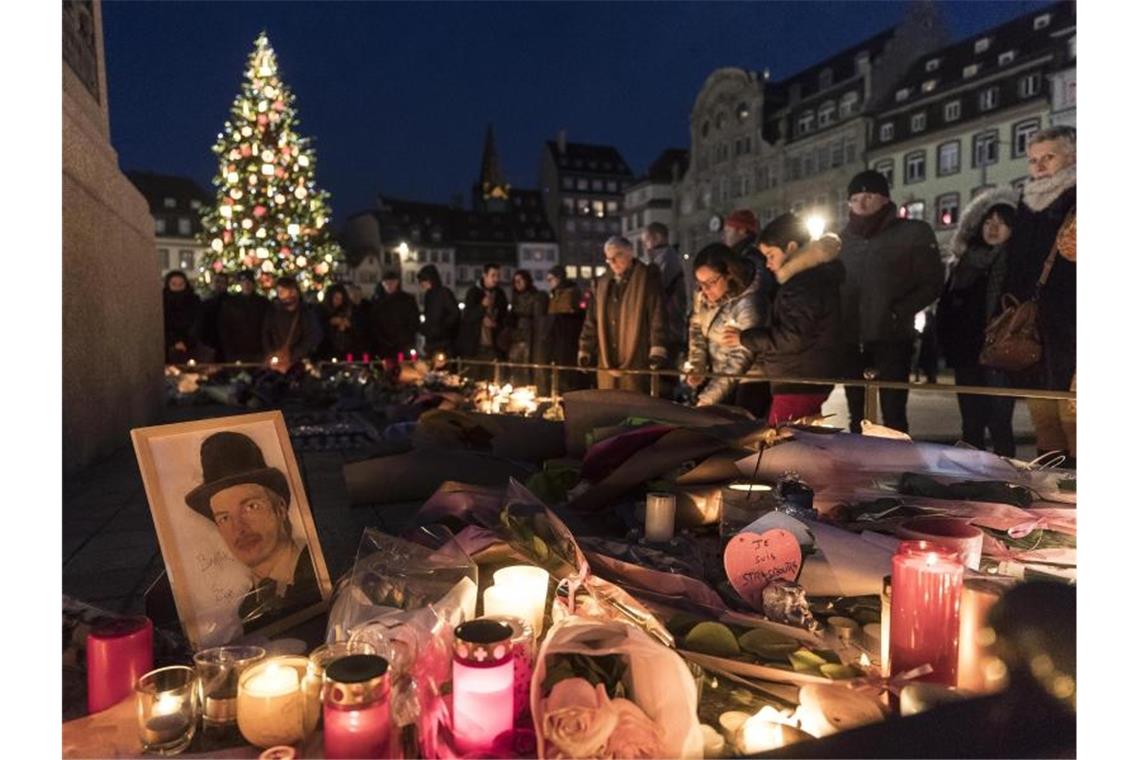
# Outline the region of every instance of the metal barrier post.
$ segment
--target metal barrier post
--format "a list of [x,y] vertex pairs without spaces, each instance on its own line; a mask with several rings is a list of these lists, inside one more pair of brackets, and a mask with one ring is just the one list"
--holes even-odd
[[551,382],[550,386],[551,392],[551,397],[554,402],[557,402],[559,394],[559,377],[556,362],[551,362]]
[[463,373],[463,359],[459,356],[455,357],[456,370],[456,374],[462,377]]
[[870,382],[865,389],[864,418],[875,424],[880,424],[879,413],[879,389],[877,384],[872,382],[877,378],[878,372],[873,368],[864,369],[864,379]]
[[659,387],[659,374],[655,369],[650,376],[650,395],[655,398],[659,397],[660,388]]
[[498,358],[496,358],[493,363],[493,383],[498,386],[502,386],[501,379],[501,370]]

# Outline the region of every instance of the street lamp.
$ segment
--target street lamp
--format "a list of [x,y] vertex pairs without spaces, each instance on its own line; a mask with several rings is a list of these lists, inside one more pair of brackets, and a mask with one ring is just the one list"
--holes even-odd
[[401,241],[396,250],[399,255],[402,263],[406,259],[409,253],[409,247],[406,242]]

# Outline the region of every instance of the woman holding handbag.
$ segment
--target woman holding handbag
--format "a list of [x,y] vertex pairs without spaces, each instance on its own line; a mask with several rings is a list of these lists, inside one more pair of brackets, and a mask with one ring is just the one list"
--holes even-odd
[[[981,365],[978,360],[984,343],[986,325],[1000,310],[1000,293],[1006,270],[1006,245],[1012,234],[1018,199],[1016,191],[1001,189],[986,192],[978,196],[966,207],[950,245],[954,263],[938,304],[937,338],[948,366],[954,368],[956,385],[999,387],[1007,387],[1009,383],[1004,373]],[[988,428],[995,454],[1010,457],[1015,455],[1012,421],[1015,398],[958,393],[958,403],[962,419],[962,440],[978,449],[985,450],[985,436]]]

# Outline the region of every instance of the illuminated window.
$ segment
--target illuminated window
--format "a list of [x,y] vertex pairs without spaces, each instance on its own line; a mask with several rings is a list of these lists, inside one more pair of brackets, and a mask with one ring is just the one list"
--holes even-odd
[[938,227],[943,228],[953,227],[958,224],[959,216],[959,194],[955,192],[939,196],[936,202],[936,217],[935,221]]

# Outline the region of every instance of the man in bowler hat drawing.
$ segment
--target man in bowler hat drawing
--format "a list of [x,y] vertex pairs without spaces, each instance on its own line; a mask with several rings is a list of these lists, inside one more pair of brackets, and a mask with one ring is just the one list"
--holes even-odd
[[288,480],[280,469],[268,466],[258,445],[248,436],[234,432],[218,432],[203,440],[200,453],[204,481],[185,496],[188,506],[214,523],[232,555],[252,571],[254,587],[241,602],[239,613],[243,626],[251,624],[261,627],[303,606],[321,601],[310,551],[294,542],[288,513],[291,496]]

